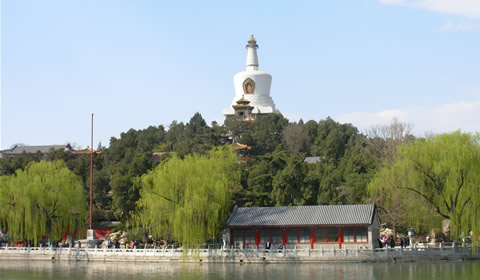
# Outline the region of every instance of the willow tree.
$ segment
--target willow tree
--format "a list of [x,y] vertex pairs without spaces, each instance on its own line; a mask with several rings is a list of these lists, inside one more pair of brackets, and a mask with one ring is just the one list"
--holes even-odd
[[66,167],[64,161],[47,162],[31,162],[24,170],[17,170],[15,175],[0,177],[0,225],[8,230],[9,236],[15,240],[31,240],[35,242],[46,236],[51,240],[59,240],[66,234],[72,234],[76,227],[85,223],[86,209],[83,189],[75,174]]
[[237,162],[237,156],[232,147],[225,146],[220,148],[214,148],[203,156],[196,154],[186,156],[183,160],[175,156],[169,159],[141,177],[141,197],[137,204],[137,212],[132,216],[151,234],[157,238],[173,239],[179,241],[186,247],[201,244],[210,238],[215,237],[228,217],[228,212],[231,205],[232,187],[240,182],[240,172]]
[[433,213],[442,218],[450,219],[454,236],[458,237],[461,232],[468,234],[471,230],[476,238],[480,232],[480,134],[471,134],[458,132],[447,134],[442,134],[423,139],[417,139],[415,142],[399,147],[396,162],[392,165],[383,168],[369,186],[374,195],[384,192],[391,192],[395,196],[385,196],[385,200],[402,199],[408,213],[407,220],[418,227],[427,215],[428,220],[433,221]]

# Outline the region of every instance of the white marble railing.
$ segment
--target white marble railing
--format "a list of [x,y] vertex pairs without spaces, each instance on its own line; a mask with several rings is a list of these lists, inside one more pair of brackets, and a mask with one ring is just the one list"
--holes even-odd
[[403,254],[408,255],[456,254],[471,253],[471,246],[460,246],[450,243],[444,244],[427,244],[415,245],[404,248],[397,247],[393,248],[379,248],[372,250],[359,247],[352,249],[319,248],[315,249],[293,248],[295,249],[273,249],[269,250],[263,249],[190,249],[184,253],[182,248],[165,249],[155,248],[112,249],[108,248],[69,248],[25,247],[10,247],[6,246],[0,247],[0,254],[50,255],[55,256],[75,256],[79,257],[88,256],[119,256],[142,257],[162,257],[179,258],[187,256],[208,257],[256,257],[306,257],[313,256],[317,257],[364,256],[399,255]]

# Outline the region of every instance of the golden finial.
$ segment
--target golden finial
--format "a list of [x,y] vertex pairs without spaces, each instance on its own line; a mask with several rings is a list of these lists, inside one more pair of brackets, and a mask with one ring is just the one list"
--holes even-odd
[[252,34],[251,33],[250,41],[255,41],[254,35]]

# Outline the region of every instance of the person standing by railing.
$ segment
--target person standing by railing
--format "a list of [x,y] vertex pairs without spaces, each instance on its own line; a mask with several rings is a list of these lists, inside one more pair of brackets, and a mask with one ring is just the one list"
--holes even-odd
[[382,246],[383,244],[382,248],[385,247],[386,247],[387,243],[386,244],[387,240],[385,235],[382,235],[381,238]]
[[390,236],[390,239],[389,244],[392,249],[395,247],[395,241],[393,236]]

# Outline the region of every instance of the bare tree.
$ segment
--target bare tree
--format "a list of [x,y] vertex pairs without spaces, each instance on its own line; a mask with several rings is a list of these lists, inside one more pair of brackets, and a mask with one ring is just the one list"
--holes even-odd
[[385,125],[381,124],[375,125],[369,128],[366,133],[370,139],[372,144],[380,153],[383,157],[388,165],[392,164],[394,162],[397,149],[399,145],[415,140],[415,137],[411,133],[413,125],[409,123],[404,123],[400,122],[397,118],[393,118],[389,125]]
[[293,153],[296,152],[304,152],[308,150],[309,137],[304,130],[303,124],[299,123],[299,124],[295,123],[291,123],[283,129],[282,136],[284,141],[289,152]]

